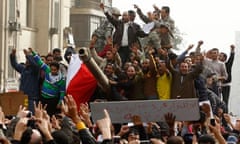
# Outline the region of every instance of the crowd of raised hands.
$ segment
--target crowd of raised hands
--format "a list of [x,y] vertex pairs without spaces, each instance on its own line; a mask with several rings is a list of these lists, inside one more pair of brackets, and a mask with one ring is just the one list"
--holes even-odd
[[[34,143],[38,144],[42,143],[55,144],[61,143],[70,144],[77,144],[81,143],[86,144],[105,143],[103,144],[122,143],[135,144],[146,143],[161,144],[165,143],[169,144],[186,143],[186,139],[190,137],[185,136],[191,134],[191,142],[191,143],[196,144],[204,140],[210,142],[211,140],[220,144],[224,144],[227,143],[222,134],[222,130],[219,118],[217,117],[214,118],[214,124],[210,122],[210,116],[206,115],[203,121],[187,122],[180,122],[175,120],[176,118],[173,114],[169,113],[165,114],[165,122],[150,122],[145,124],[141,121],[141,117],[136,115],[132,117],[132,121],[133,125],[131,126],[127,124],[121,124],[119,132],[115,129],[117,124],[112,124],[110,115],[105,108],[103,112],[105,116],[94,123],[91,119],[90,110],[88,104],[81,104],[79,110],[72,96],[68,94],[61,106],[61,112],[51,117],[46,113],[45,106],[40,103],[34,105],[35,113],[33,116],[25,107],[20,106],[17,114],[13,117],[5,117],[3,110],[0,107],[0,142],[4,144],[23,144]],[[231,117],[227,114],[223,115],[230,126],[231,125],[232,129],[236,131],[240,130],[239,121],[235,125],[231,121]],[[202,108],[202,112],[209,113],[209,109],[205,107]],[[192,130],[187,132],[182,137],[186,127]],[[200,130],[202,134],[199,134]],[[205,133],[203,134],[204,129]]]

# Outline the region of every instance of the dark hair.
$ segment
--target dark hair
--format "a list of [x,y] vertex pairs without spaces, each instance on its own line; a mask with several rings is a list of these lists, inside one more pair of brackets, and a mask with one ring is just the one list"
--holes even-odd
[[183,138],[185,144],[192,144],[193,136],[193,134],[192,133],[188,133],[184,135]]
[[31,139],[31,135],[33,134],[32,128],[28,127],[23,133],[20,141],[21,144],[25,144],[29,143]]
[[58,69],[60,68],[60,66],[58,62],[51,62],[50,65],[50,67],[54,66],[55,67]]
[[47,59],[49,58],[47,57],[53,57],[53,55],[52,54],[48,54],[48,55],[44,57]]
[[166,144],[181,144],[185,141],[183,141],[182,137],[178,136],[172,136],[167,140]]
[[162,10],[163,8],[166,12],[167,13],[169,14],[170,12],[170,7],[168,6],[162,6]]
[[201,136],[200,136],[198,140],[198,144],[203,144],[207,143],[211,144],[215,144],[215,140],[214,139],[211,135],[206,134]]
[[223,52],[219,53],[222,54],[226,61],[227,57],[227,54]]
[[127,73],[123,71],[121,72],[120,72],[117,74],[118,78],[119,82],[120,81],[128,79]]
[[129,10],[128,13],[128,15],[132,15],[136,16],[136,15],[135,11],[131,10]]
[[132,127],[130,127],[130,128],[126,135],[129,136],[130,134],[139,135],[139,131],[136,129]]
[[177,54],[173,53],[169,53],[168,56],[170,60],[175,59],[178,57]]
[[54,48],[53,50],[53,54],[54,53],[58,52],[61,53],[61,49],[59,48]]
[[195,52],[191,52],[190,51],[189,56],[195,56],[196,53]]
[[[31,137],[33,133],[33,129],[29,127],[23,132],[20,142],[20,144],[27,144],[31,141]],[[42,140],[42,138],[36,140],[35,139],[34,144],[41,144]],[[42,135],[40,131],[39,131],[41,135]]]
[[55,130],[52,134],[52,135],[54,139],[54,141],[55,139],[57,143],[60,144],[69,144],[70,143],[70,139],[66,134],[64,131],[60,130],[56,131]]
[[219,51],[219,49],[217,48],[213,48],[212,47],[211,52],[214,51],[220,52]]

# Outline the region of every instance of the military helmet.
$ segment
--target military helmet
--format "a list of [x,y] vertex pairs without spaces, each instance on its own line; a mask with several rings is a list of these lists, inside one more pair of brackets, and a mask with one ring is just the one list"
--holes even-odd
[[170,26],[169,23],[165,22],[160,22],[160,27],[165,27],[169,30],[170,30]]
[[114,7],[113,6],[111,10],[112,14],[112,15],[121,16],[120,10],[118,8]]

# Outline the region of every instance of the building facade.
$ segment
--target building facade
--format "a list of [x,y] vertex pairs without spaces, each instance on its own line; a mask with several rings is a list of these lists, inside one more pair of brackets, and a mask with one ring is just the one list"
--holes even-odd
[[229,102],[229,112],[231,112],[239,117],[240,117],[240,112],[239,105],[240,99],[239,95],[240,91],[239,86],[240,88],[240,82],[239,67],[238,67],[240,63],[240,31],[236,31],[235,34],[235,47],[236,45],[235,52],[235,56],[233,65],[232,70],[232,79],[230,95]]
[[1,0],[0,3],[0,54],[1,58],[0,65],[0,80],[1,92],[6,90],[6,83],[9,79],[13,79],[17,80],[18,76],[15,71],[11,67],[9,60],[9,55],[14,47],[17,51],[17,58],[19,62],[25,62],[25,58],[23,50],[31,47],[42,55],[45,55],[54,48],[62,48],[63,44],[63,30],[65,27],[69,27],[71,0]]
[[73,33],[75,39],[75,43],[77,47],[88,46],[90,41],[91,35],[98,26],[100,26],[101,22],[105,17],[104,14],[100,8],[99,6],[101,2],[102,3],[108,8],[112,7],[112,0],[72,0],[71,3],[72,5],[70,13],[70,26],[72,27]]

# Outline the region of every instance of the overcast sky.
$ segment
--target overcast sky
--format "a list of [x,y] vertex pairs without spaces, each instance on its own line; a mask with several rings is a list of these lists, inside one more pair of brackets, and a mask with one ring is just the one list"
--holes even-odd
[[[217,0],[113,0],[113,6],[119,8],[121,12],[131,9],[133,9],[133,4],[137,4],[141,8],[144,13],[146,13],[153,10],[152,5],[155,4],[160,8],[163,6],[169,6],[171,9],[170,16],[175,20],[175,24],[180,30],[184,34],[184,45],[187,46],[192,43],[196,45],[199,40],[203,40],[204,42],[203,49],[209,49],[215,47],[219,48],[223,51],[229,53],[229,48],[230,44],[235,44],[235,32],[240,30],[240,14],[239,5],[240,1],[236,0],[221,1]],[[140,22],[139,18],[136,22]]]

